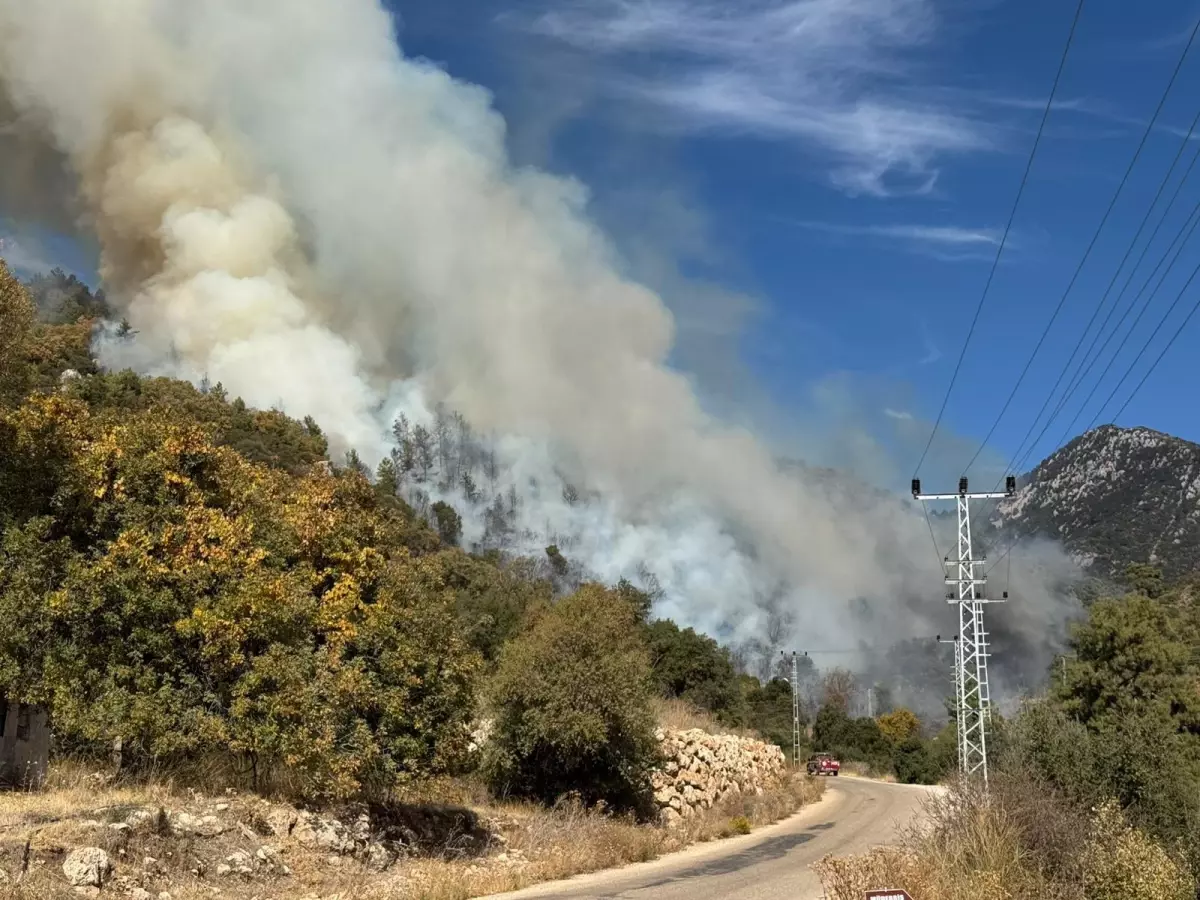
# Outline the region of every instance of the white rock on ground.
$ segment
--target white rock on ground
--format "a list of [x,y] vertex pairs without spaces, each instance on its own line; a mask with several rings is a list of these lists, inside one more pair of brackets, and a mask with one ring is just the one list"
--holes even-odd
[[71,885],[78,887],[102,887],[112,872],[112,864],[106,852],[98,847],[86,847],[77,849],[68,855],[62,866],[64,874]]

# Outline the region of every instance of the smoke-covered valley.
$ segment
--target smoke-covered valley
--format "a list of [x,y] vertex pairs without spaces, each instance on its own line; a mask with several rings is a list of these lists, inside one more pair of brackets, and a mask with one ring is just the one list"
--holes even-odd
[[[660,614],[697,627],[764,661],[784,647],[810,648],[816,660],[899,673],[927,696],[926,666],[940,664],[932,636],[954,630],[925,519],[915,504],[817,469],[783,464],[763,441],[708,414],[686,376],[668,366],[675,322],[660,297],[627,277],[618,252],[588,215],[588,191],[576,181],[512,165],[505,151],[505,124],[485,91],[398,50],[392,19],[376,0],[208,0],[202,4],[174,0],[0,0],[0,82],[16,117],[8,129],[37,164],[22,168],[22,211],[64,219],[59,159],[71,173],[73,216],[98,243],[104,286],[134,334],[98,333],[97,352],[107,366],[219,384],[248,403],[316,419],[338,453],[353,449],[371,467],[394,458],[407,499],[424,512],[441,499],[462,513],[464,544],[540,556],[553,543],[578,573],[652,587]],[[1068,589],[1075,567],[1056,546],[1025,547],[1005,575],[1011,601],[993,614],[995,694],[1011,694],[1041,677],[1076,606]],[[936,541],[945,553],[953,540],[953,524],[938,518]],[[862,650],[830,659],[816,652]]]

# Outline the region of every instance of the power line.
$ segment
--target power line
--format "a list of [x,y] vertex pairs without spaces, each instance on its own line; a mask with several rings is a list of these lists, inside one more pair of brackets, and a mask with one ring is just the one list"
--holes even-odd
[[[1066,406],[1087,378],[1136,305],[1144,290],[1135,296],[1112,331],[1108,335],[1094,356],[1092,352],[1101,336],[1105,331],[1147,255],[1191,175],[1200,156],[1200,147],[1197,148],[1183,176],[1176,188],[1159,221],[1122,286],[1112,307],[1088,348],[1080,365],[1068,384],[1068,389],[1051,414],[1050,421],[1054,420]],[[1200,121],[1199,110],[1168,173],[1169,176]],[[1147,285],[1157,271],[1157,266],[1147,282]],[[1171,251],[1169,247],[1163,258]]]
[[[1091,430],[1144,353],[1200,272],[1200,263],[1198,263],[1177,295],[1175,299],[1126,371],[1088,426],[1087,430]],[[1198,298],[1150,367],[1113,417],[1114,420],[1120,416],[1141,389],[1190,322],[1200,308],[1200,298]],[[1009,556],[1019,540],[1015,537],[1006,550],[984,573],[984,579],[1003,560]]]
[[[1026,448],[1026,443],[1038,426],[1038,422],[1042,420],[1042,416],[1050,405],[1051,400],[1053,400],[1057,390],[1075,358],[1087,337],[1088,331],[1091,331],[1092,325],[1095,322],[1100,310],[1102,310],[1104,303],[1121,272],[1133,251],[1150,218],[1153,213],[1154,207],[1158,205],[1158,200],[1162,198],[1166,185],[1170,184],[1171,175],[1174,171],[1195,130],[1196,125],[1200,124],[1200,113],[1198,113],[1193,120],[1192,125],[1183,139],[1171,165],[1159,186],[1154,198],[1148,207],[1144,216],[1132,241],[1130,241],[1129,247],[1117,268],[1096,309],[1092,314],[1092,318],[1088,322],[1086,327],[1080,336],[1079,341],[1075,343],[1075,348],[1067,361],[1067,365],[1063,366],[1063,370],[1059,373],[1055,383],[1050,390],[1036,416],[1034,416],[1033,421],[1018,445],[1018,448],[999,479],[997,479],[996,484],[992,491],[998,490],[1006,474],[1015,472],[1024,466],[1029,457],[1033,455],[1033,451],[1037,449],[1038,444],[1062,410],[1072,391],[1078,389],[1078,385],[1082,383],[1082,379],[1086,378],[1086,371],[1073,388],[1068,384],[1068,391],[1058,403],[1054,410],[1044,424],[1031,444]],[[1020,386],[1038,353],[1040,348],[1049,334],[1050,329],[1062,308],[1063,304],[1066,300],[1088,257],[1096,244],[1098,238],[1115,205],[1134,168],[1136,163],[1146,145],[1146,141],[1152,132],[1153,127],[1162,111],[1165,103],[1172,89],[1181,70],[1183,63],[1187,58],[1189,50],[1195,40],[1196,35],[1200,30],[1200,20],[1197,21],[1189,37],[1188,43],[1178,61],[1168,83],[1150,121],[1146,127],[1146,131],[1142,133],[1142,137],[1132,159],[1115,193],[1097,229],[1080,262],[1079,266],[1077,266],[1071,280],[1062,296],[1054,313],[1050,318],[1050,322],[1046,324],[1038,343],[1030,357],[1026,362],[1025,367],[1021,369],[1021,374],[1009,395],[1000,413],[992,424],[990,429],[969,462],[966,464],[969,469],[979,455],[983,450],[1002,419]],[[1170,212],[1176,202],[1194,167],[1197,159],[1200,154],[1200,150],[1198,150],[1188,165],[1187,171],[1183,176],[1171,197],[1170,201],[1164,210],[1163,215],[1154,229],[1150,239],[1148,240],[1132,270],[1129,271],[1129,276],[1118,294],[1108,318],[1105,319],[1105,323],[1100,325],[1100,329],[1097,333],[1097,340],[1104,330],[1117,306],[1121,301],[1121,296],[1125,293],[1141,265],[1152,245]],[[1158,271],[1162,266],[1174,246],[1187,227],[1189,217],[1183,224],[1176,236],[1157,264],[1142,286],[1132,303],[1122,315],[1120,322],[1118,322],[1116,328],[1105,342],[1096,357],[1092,362],[1092,365],[1102,356],[1112,337],[1116,335],[1120,330],[1122,325],[1132,311],[1138,300],[1150,285]],[[1116,357],[1114,355],[1114,360],[1110,360],[1109,365],[1100,376],[1093,388],[1091,393],[1087,398],[1078,413],[1076,413],[1075,419],[1078,419],[1082,409],[1086,408],[1092,397],[1108,372]],[[1132,333],[1154,296],[1162,285],[1167,273],[1165,271],[1163,277],[1159,282],[1158,285],[1147,299],[1146,303],[1139,315],[1134,321],[1133,329],[1130,329],[1130,335]],[[988,567],[989,573],[1003,559],[1008,557],[1015,544],[1016,538],[1014,538],[1013,542],[995,563]],[[1088,349],[1084,356],[1084,360],[1080,360],[1080,367],[1082,367],[1096,341],[1093,340],[1092,345]],[[1169,272],[1176,262],[1180,254],[1176,253],[1175,259],[1172,259],[1167,271]],[[1194,216],[1196,211],[1200,211],[1200,202],[1193,211]],[[1186,239],[1184,238],[1185,243],[1190,237],[1189,231]],[[972,528],[974,528],[974,516],[972,516]],[[1117,354],[1120,354],[1120,347],[1118,347]],[[1068,434],[1071,427],[1068,425]],[[1063,443],[1061,439],[1058,445]],[[1022,455],[1022,449],[1024,449],[1024,455]],[[1182,252],[1182,245],[1179,250]],[[976,517],[980,513],[976,512]],[[1076,382],[1073,376],[1073,382]],[[1075,420],[1073,418],[1072,426]]]
[[[1093,385],[1087,396],[1065,429],[1056,446],[1061,446],[1079,418],[1085,411],[1119,357],[1122,349],[1135,332],[1142,319],[1160,290],[1167,277],[1179,259],[1185,247],[1192,237],[1200,223],[1200,200],[1194,207],[1191,215],[1184,225],[1186,232],[1181,228],[1180,234],[1175,238],[1177,242],[1182,235],[1183,239],[1176,250],[1174,256],[1153,290],[1142,305],[1129,330],[1125,337],[1118,345],[1112,356]],[[1172,247],[1176,246],[1174,241],[1167,251],[1169,254]],[[1188,227],[1189,220],[1192,224]],[[1124,379],[1118,384],[1123,383]]]
[[[1028,360],[1026,362],[1015,384],[999,414],[967,465],[968,469],[978,458],[992,436],[1010,405],[1055,322],[1108,220],[1140,157],[1167,100],[1200,29],[1200,19],[1198,19],[1190,35],[1187,43],[1175,67],[1134,154],[1086,250],[1069,283]],[[1037,427],[1073,362],[1121,272],[1129,258],[1165,189],[1200,119],[1199,111],[1188,133],[1183,140],[1146,213],[1135,235],[1086,327],[1078,340],[1070,357],[1067,361],[1030,426],[1018,446],[1017,450],[994,487],[993,491],[997,490],[1007,474],[1017,471],[1033,453],[1041,439],[1060,412],[1069,393],[1064,396],[1038,433],[1032,444],[1026,450],[1026,443]],[[1181,191],[1196,162],[1194,155],[1192,161],[1176,189],[1151,237],[1134,267],[1130,272],[1129,278],[1114,303],[1113,312],[1120,301],[1120,298],[1135,274]],[[1138,295],[1140,297],[1154,277],[1153,271]],[[1155,273],[1170,252],[1169,248],[1155,269]],[[999,558],[1004,559],[1011,551],[1011,547]],[[1102,333],[1105,325],[1102,325],[1097,337]],[[1128,309],[1121,321],[1128,317]],[[1084,406],[1090,401],[1090,395]],[[995,563],[988,571],[994,568]],[[1133,301],[1136,305],[1137,298]],[[1120,328],[1120,322],[1116,328]]]
[[[1170,306],[1125,372],[1086,429],[1091,430],[1143,355],[1158,332],[1169,317],[1200,272],[1200,263],[1198,263]],[[1121,415],[1141,389],[1190,322],[1200,308],[1200,298],[1198,298],[1163,349],[1113,417],[1114,422]],[[1010,556],[1019,538],[1015,535],[1004,553],[988,567],[984,574],[985,579],[999,563]],[[1192,224],[1193,231],[1200,219],[1196,223]]]
[[[988,432],[968,464],[967,469],[976,460],[992,436],[1008,409],[1042,347],[1079,277],[1115,207],[1141,155],[1188,55],[1200,28],[1199,18],[1174,69],[1162,96],[1129,164],[1100,222],[1055,309],[1003,406]],[[1056,381],[1030,429],[1031,433],[1052,399],[1083,342],[1092,323],[1090,321],[1069,360]]]
[[944,558],[941,553],[938,547],[932,523],[929,514],[927,504],[922,504],[922,508],[929,532],[935,553],[936,562],[939,568],[943,565]]
[[946,410],[955,383],[960,371],[986,299],[992,284],[1033,165],[1065,66],[1085,1],[1079,0],[1064,49],[1030,154],[1026,164],[1012,208],[982,293],[972,318],[968,332],[930,436],[914,471],[915,478],[930,449]]
[[[1089,425],[1089,429],[1093,427],[1135,366],[1176,307],[1200,271],[1200,263],[1198,263],[1173,302],[1122,377]],[[1200,306],[1199,298],[1158,356],[1113,418],[1118,418],[1135,396],[1175,342]]]

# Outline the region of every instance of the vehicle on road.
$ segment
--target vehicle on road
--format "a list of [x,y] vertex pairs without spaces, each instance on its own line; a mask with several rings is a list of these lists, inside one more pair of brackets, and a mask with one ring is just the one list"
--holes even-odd
[[825,775],[838,776],[840,768],[840,763],[832,754],[826,753],[815,753],[808,759],[807,766],[807,773],[810,775]]

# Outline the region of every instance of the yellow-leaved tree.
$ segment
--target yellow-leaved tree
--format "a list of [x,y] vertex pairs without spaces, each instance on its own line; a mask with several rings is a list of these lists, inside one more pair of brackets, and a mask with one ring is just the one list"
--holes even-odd
[[155,406],[132,415],[92,415],[87,405],[69,396],[36,394],[0,418],[0,521],[0,618],[0,693],[47,706],[64,746],[93,753],[119,739],[131,764],[233,752],[258,788],[273,778],[310,797],[335,798],[393,786],[398,778],[446,770],[465,751],[477,661],[460,632],[441,554],[411,555],[392,511],[381,509],[376,491],[359,473],[314,469],[302,478],[250,461],[168,406]]

